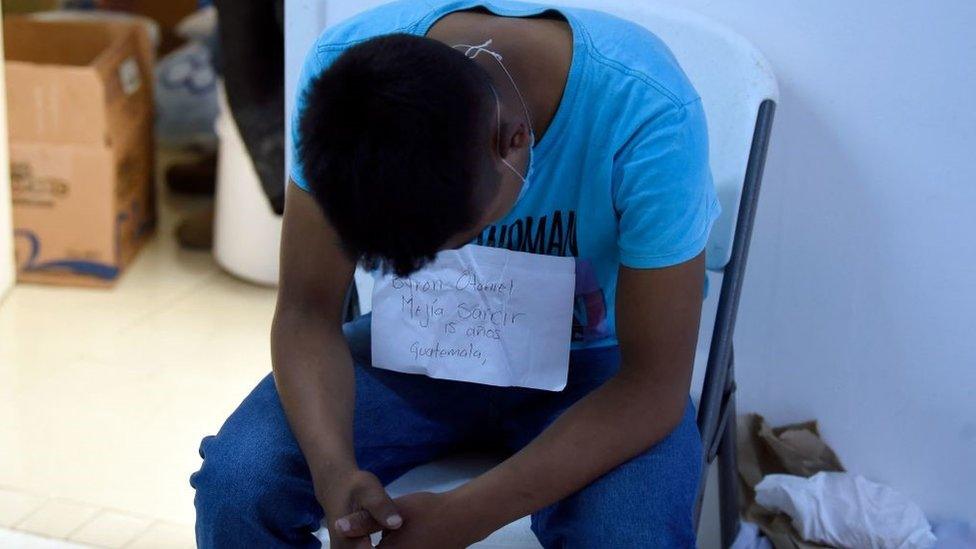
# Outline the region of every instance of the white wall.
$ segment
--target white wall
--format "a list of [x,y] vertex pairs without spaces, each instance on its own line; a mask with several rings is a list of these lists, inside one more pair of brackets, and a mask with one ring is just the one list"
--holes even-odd
[[[14,283],[14,260],[13,256],[11,207],[9,172],[9,154],[7,136],[6,101],[4,71],[0,71],[0,302]],[[3,40],[2,27],[0,27],[0,59],[3,59]]]
[[[898,488],[920,503],[932,518],[961,517],[976,522],[976,328],[972,318],[976,312],[976,153],[976,34],[970,31],[976,16],[976,4],[968,0],[865,2],[830,0],[815,3],[766,0],[661,0],[711,16],[742,33],[766,54],[779,77],[781,94],[737,329],[739,400],[742,409],[759,411],[775,423],[815,418],[849,469]],[[291,55],[315,39],[309,22],[324,15],[331,24],[382,1],[334,0],[314,13],[311,2],[290,3],[289,35]],[[714,294],[705,309],[714,310]],[[703,340],[700,360],[708,348]]]
[[[298,78],[306,52],[325,26],[326,22],[326,10],[337,2],[317,0],[290,0],[285,3],[286,27],[286,122],[290,129],[290,116],[294,103]],[[290,146],[286,147],[288,164],[290,169],[291,134],[289,130],[285,135]],[[328,20],[335,20],[331,16]]]
[[971,317],[976,310],[976,179],[976,64],[975,3],[967,0],[871,2],[832,0],[816,2],[668,0],[720,20],[746,36],[766,54],[778,76],[781,93],[737,329],[738,376],[742,408],[761,411],[776,423],[818,417],[825,435],[849,469],[902,489],[936,519],[957,515],[976,522],[976,330]]

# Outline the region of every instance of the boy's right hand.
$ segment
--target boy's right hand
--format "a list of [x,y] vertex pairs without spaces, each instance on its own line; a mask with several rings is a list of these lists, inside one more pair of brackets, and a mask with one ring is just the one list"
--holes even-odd
[[347,537],[344,531],[349,529],[348,521],[340,520],[348,514],[361,510],[367,511],[375,521],[390,530],[395,530],[402,525],[402,518],[399,514],[394,503],[377,477],[370,472],[358,469],[340,475],[331,482],[326,483],[323,493],[317,493],[317,497],[325,512],[330,538],[330,549],[367,549],[373,547],[368,536],[352,538]]

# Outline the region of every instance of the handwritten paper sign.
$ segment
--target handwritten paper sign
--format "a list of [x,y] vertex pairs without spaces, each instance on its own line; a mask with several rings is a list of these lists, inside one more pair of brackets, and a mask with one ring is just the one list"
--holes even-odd
[[572,258],[548,256],[473,245],[456,250],[441,252],[434,263],[406,278],[387,275],[376,279],[372,299],[371,342],[373,366],[426,376],[502,386],[517,386],[558,391],[565,387],[568,371],[575,278],[575,262]]

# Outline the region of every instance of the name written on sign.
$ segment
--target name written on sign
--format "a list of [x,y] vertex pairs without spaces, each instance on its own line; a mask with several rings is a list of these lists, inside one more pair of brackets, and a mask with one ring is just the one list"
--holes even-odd
[[[469,358],[485,362],[484,356],[487,351],[478,346],[478,342],[484,340],[501,340],[504,327],[518,325],[527,321],[527,313],[510,308],[510,299],[516,291],[515,279],[489,281],[480,279],[474,272],[464,270],[455,278],[393,278],[390,286],[400,294],[400,312],[418,327],[431,330],[431,336],[436,340],[427,342],[413,341],[408,352],[415,361],[422,357],[439,358]],[[436,339],[438,334],[442,334],[470,338],[470,342],[461,346],[443,346]]]

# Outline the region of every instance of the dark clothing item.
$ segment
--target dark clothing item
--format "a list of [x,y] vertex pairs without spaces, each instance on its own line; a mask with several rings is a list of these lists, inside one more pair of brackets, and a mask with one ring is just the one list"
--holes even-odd
[[275,212],[281,216],[284,206],[285,183],[284,132],[284,61],[283,0],[214,0],[217,11],[219,43],[217,55],[217,70],[222,73],[229,105],[245,145],[252,160],[263,189]]

